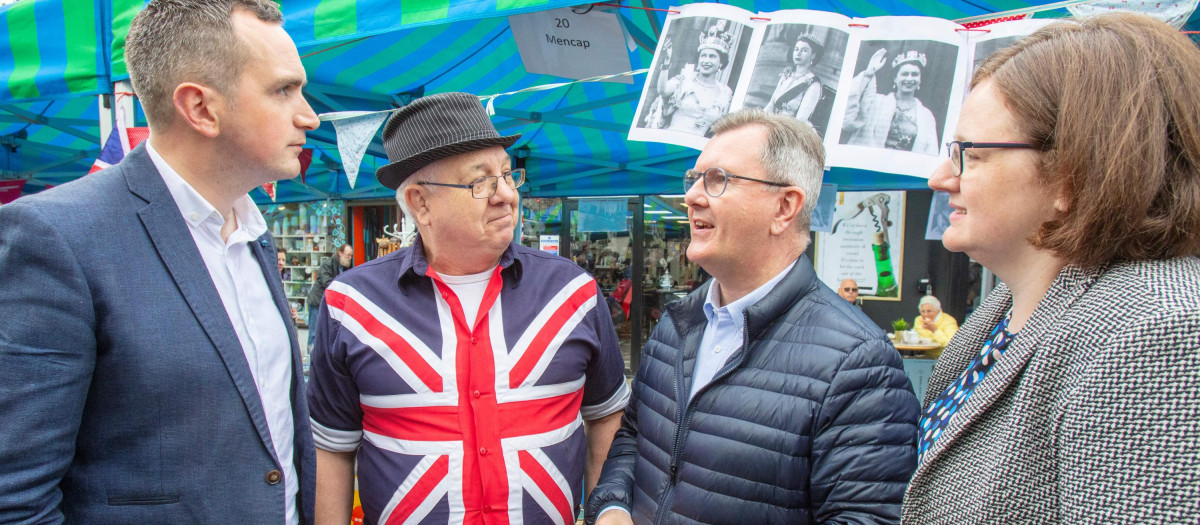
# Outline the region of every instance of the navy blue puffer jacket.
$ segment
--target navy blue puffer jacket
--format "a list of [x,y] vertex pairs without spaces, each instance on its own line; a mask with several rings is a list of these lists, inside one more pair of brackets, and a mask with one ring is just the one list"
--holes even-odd
[[807,257],[802,257],[776,288],[744,312],[746,340],[713,379],[688,402],[697,349],[707,322],[702,308],[709,284],[670,306],[648,341],[633,387],[633,394],[599,481],[587,504],[587,519],[592,524],[601,510],[613,504],[630,511],[636,524],[721,523],[733,524],[898,523],[904,489],[916,465],[916,423],[920,409],[898,354],[882,332],[865,315],[818,280]]

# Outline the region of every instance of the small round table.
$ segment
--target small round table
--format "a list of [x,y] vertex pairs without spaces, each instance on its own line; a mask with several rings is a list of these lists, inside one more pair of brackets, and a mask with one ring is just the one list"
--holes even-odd
[[910,344],[895,342],[894,345],[897,350],[905,357],[911,357],[923,355],[926,352],[940,349],[942,347],[937,343],[914,343]]

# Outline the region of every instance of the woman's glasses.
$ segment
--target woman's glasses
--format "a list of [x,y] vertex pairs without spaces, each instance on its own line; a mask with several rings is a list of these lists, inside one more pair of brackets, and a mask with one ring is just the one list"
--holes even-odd
[[973,148],[1009,148],[1032,149],[1039,149],[1031,143],[1013,142],[980,142],[958,141],[951,141],[946,144],[949,157],[954,169],[954,176],[958,177],[962,175],[964,169],[963,154],[963,150]]

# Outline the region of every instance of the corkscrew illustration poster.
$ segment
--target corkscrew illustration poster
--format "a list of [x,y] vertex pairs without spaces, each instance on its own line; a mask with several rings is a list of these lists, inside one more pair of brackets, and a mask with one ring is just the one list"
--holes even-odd
[[901,297],[905,195],[902,191],[839,192],[835,203],[833,223],[830,233],[814,233],[816,268],[819,278],[831,288],[836,288],[843,279],[852,279],[857,281],[862,299],[890,300],[899,301]]

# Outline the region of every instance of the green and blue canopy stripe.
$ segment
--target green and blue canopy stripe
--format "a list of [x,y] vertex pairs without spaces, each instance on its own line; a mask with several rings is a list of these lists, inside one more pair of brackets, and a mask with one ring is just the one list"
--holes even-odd
[[129,79],[125,63],[124,43],[133,19],[150,0],[97,0],[98,4],[106,2],[109,9],[111,32],[109,38],[111,42],[111,76],[113,81]]
[[24,0],[0,9],[0,103],[23,100],[36,100],[57,97],[94,94],[103,91],[108,84],[107,67],[103,51],[104,32],[95,3],[85,0]]
[[567,0],[470,0],[466,1],[430,0],[290,0],[283,5],[287,28],[299,45],[306,46],[315,44],[330,43],[428,25],[442,26],[462,21],[490,18],[573,5],[578,2]]
[[[35,125],[13,118],[7,118],[0,125],[0,135],[27,135],[13,150],[0,150],[0,170],[7,173],[34,177],[26,187],[28,192],[40,191],[47,184],[59,185],[86,174],[100,150],[98,143],[69,134],[48,126]],[[96,127],[86,127],[78,128],[98,135],[98,115],[94,97],[74,97],[69,99],[46,100],[5,104],[6,108],[41,116],[53,121],[95,123]]]

